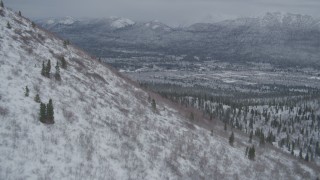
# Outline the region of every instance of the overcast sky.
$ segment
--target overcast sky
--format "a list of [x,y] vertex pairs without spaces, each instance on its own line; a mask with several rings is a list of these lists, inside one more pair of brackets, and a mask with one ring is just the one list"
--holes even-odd
[[75,17],[108,17],[112,16],[125,17],[134,20],[141,20],[145,21],[154,20],[158,20],[171,25],[187,25],[196,22],[211,21],[217,21],[236,17],[259,16],[263,15],[266,12],[287,12],[312,15],[316,17],[320,17],[320,0],[4,0],[5,5],[15,10],[20,10],[27,16],[34,19],[38,18],[70,16]]

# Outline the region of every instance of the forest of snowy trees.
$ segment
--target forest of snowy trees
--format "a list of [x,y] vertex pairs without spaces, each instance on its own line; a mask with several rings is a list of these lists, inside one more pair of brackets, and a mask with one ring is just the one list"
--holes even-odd
[[251,141],[253,136],[259,139],[260,144],[269,143],[280,148],[293,155],[309,161],[313,161],[319,159],[320,155],[320,147],[319,143],[320,137],[320,94],[315,91],[306,95],[296,94],[281,97],[269,95],[267,98],[261,97],[248,98],[251,95],[241,96],[232,96],[228,97],[211,95],[199,93],[182,93],[177,89],[174,91],[163,90],[167,88],[159,88],[159,85],[141,84],[141,85],[152,89],[159,92],[163,96],[186,107],[194,107],[203,111],[203,116],[208,116],[210,120],[217,119],[221,121],[232,128],[238,129],[248,134],[251,138],[247,141]]

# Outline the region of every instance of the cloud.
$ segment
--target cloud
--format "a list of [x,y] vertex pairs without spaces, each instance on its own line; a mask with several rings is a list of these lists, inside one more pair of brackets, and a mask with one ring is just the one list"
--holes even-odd
[[316,0],[53,0],[11,0],[5,2],[7,6],[14,8],[16,10],[21,10],[23,13],[32,18],[39,18],[56,16],[93,17],[99,17],[118,16],[130,18],[136,20],[141,20],[146,21],[156,19],[172,25],[193,23],[207,18],[212,17],[214,21],[222,20],[226,18],[261,15],[267,12],[273,12],[275,11],[308,14],[318,17],[320,16],[320,1]]

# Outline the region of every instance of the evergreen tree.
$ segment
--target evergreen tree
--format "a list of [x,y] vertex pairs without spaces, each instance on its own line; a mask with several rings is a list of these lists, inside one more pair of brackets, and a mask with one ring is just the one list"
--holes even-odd
[[64,69],[68,68],[67,67],[67,63],[64,57],[62,56],[60,60],[61,60],[61,67]]
[[305,157],[305,161],[309,161],[309,157],[308,152]]
[[20,12],[19,10],[18,14],[21,18],[22,15],[21,10]]
[[303,159],[302,152],[302,148],[300,148],[299,157],[301,159]]
[[232,132],[231,136],[229,138],[229,143],[232,147],[233,146],[234,140],[234,133]]
[[47,105],[47,123],[52,124],[54,123],[54,110],[53,106],[52,99],[50,99],[48,104]]
[[291,154],[294,155],[295,144],[292,140],[292,143]]
[[46,123],[47,115],[47,109],[45,104],[44,103],[40,103],[40,108],[39,119],[42,123]]
[[60,71],[59,64],[57,60],[57,63],[55,67],[56,69],[55,75],[55,79],[59,81],[61,80]]
[[31,24],[34,29],[36,26],[36,25],[33,21]]
[[4,4],[2,0],[0,2],[0,7],[4,8]]
[[46,76],[46,77],[50,78],[51,66],[51,60],[48,60],[47,65],[45,68]]
[[317,156],[320,156],[320,145],[318,141],[316,144],[316,148],[315,152]]
[[254,160],[255,158],[255,149],[253,145],[249,150],[248,158],[251,160]]
[[36,94],[35,99],[34,97],[35,102],[40,103],[41,101],[39,94]]
[[155,110],[156,110],[156,103],[154,99],[153,98],[151,103],[152,105],[152,109]]
[[213,136],[213,128],[211,131],[211,136]]
[[65,40],[63,41],[63,45],[66,49],[67,47],[70,43],[69,40]]
[[42,64],[41,74],[42,76],[46,76],[46,68],[44,62]]
[[28,86],[26,86],[25,91],[25,96],[28,97],[29,95],[29,90]]
[[7,22],[7,28],[10,29],[11,29],[11,26],[9,22]]
[[225,120],[224,125],[224,130],[227,131],[227,124]]
[[249,143],[252,143],[253,133],[253,131],[251,131],[249,137]]

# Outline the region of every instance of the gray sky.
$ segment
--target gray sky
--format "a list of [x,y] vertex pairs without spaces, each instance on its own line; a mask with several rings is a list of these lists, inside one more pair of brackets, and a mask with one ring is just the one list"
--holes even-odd
[[315,17],[320,17],[320,0],[4,0],[5,5],[15,10],[21,10],[23,14],[31,18],[60,17],[66,16],[79,17],[108,17],[112,16],[125,17],[134,20],[141,20],[145,21],[154,20],[158,20],[171,25],[187,25],[195,22],[216,21],[237,17],[258,16],[265,14],[267,12],[286,12],[313,15]]

